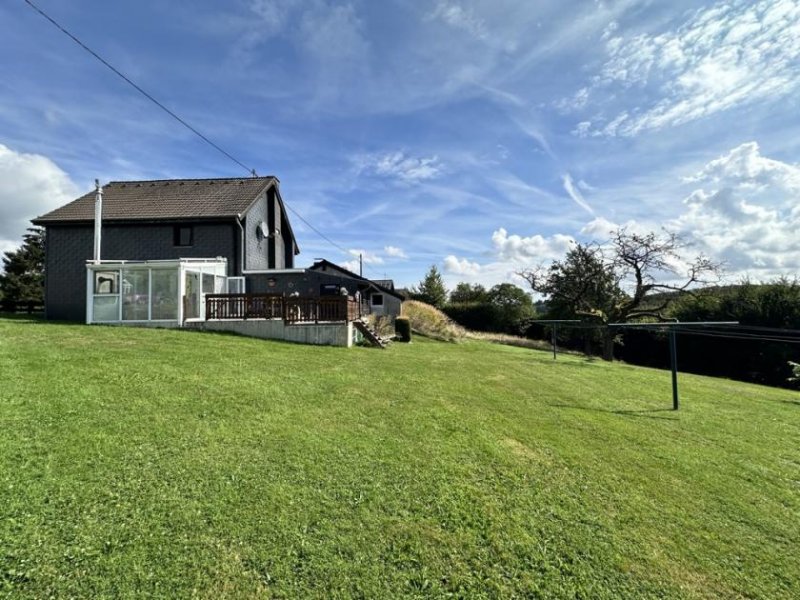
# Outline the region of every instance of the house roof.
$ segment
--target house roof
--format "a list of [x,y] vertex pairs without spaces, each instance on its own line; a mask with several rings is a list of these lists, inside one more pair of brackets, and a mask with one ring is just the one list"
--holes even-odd
[[308,270],[321,270],[325,271],[329,268],[338,271],[343,275],[350,278],[366,282],[376,288],[383,293],[387,293],[401,300],[405,299],[402,296],[383,284],[388,281],[393,283],[392,280],[371,280],[352,272],[347,269],[325,259],[319,259]]
[[[278,185],[277,177],[263,177],[134,181],[112,181],[103,187],[103,221],[162,220],[197,218],[233,218],[247,211],[259,194],[273,184]],[[70,203],[33,220],[34,224],[43,225],[94,220],[95,191],[94,190]]]
[[391,279],[376,279],[372,280],[375,284],[379,285],[388,289],[395,291],[394,281]]

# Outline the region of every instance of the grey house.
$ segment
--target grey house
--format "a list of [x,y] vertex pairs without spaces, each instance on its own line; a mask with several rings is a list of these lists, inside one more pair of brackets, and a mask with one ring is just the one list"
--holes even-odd
[[[391,281],[373,282],[322,259],[306,270],[294,266],[299,249],[279,190],[279,181],[273,177],[242,178],[112,182],[32,221],[46,229],[45,284],[45,315],[49,319],[103,323],[173,326],[197,325],[208,319],[282,318],[287,323],[327,320],[350,320],[364,311],[397,316],[402,298],[394,292]],[[95,209],[101,210],[100,228],[95,229]]]
[[[139,272],[124,279],[122,267],[106,264],[97,270],[94,288],[83,284],[87,279],[87,263],[93,259],[95,192],[91,192],[62,207],[35,219],[33,223],[46,228],[45,289],[45,314],[49,320],[87,321],[87,306],[91,310],[90,293],[100,296],[106,312],[111,310],[110,295],[122,293],[124,286],[155,274],[157,283],[166,291],[189,287],[191,310],[199,313],[201,294],[228,290],[245,291],[243,278],[251,271],[292,269],[299,249],[280,194],[278,178],[272,177],[246,178],[133,181],[112,182],[103,187],[101,255],[104,263],[127,264],[132,273],[136,262]],[[179,320],[182,306],[177,311],[167,308],[160,312],[161,321]],[[141,311],[131,311],[127,320],[120,305],[121,320],[143,321]],[[178,276],[189,272],[195,274],[188,278]]]

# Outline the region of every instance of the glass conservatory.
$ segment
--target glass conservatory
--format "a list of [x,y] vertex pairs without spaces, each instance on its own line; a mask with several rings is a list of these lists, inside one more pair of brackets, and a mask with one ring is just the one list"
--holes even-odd
[[186,321],[200,321],[205,319],[205,295],[215,293],[243,293],[244,281],[242,277],[227,277],[227,261],[221,258],[211,259],[188,259],[153,261],[107,261],[87,263],[87,294],[86,323],[143,324],[157,324],[163,326],[179,326]]

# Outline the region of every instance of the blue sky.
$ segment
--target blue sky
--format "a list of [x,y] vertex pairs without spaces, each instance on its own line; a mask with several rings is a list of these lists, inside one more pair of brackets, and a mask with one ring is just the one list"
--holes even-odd
[[[386,1],[270,0],[109,2],[38,0],[39,5],[118,68],[258,173],[278,175],[285,201],[352,254],[333,248],[294,218],[304,264],[323,256],[342,264],[363,251],[369,276],[392,277],[401,285],[417,283],[431,263],[443,270],[447,283],[515,281],[514,271],[561,256],[573,241],[603,240],[617,224],[644,231],[664,227],[682,234],[695,248],[727,263],[729,279],[746,275],[758,279],[798,272],[800,265],[800,76],[800,1],[721,2],[466,0]],[[242,176],[242,170],[154,107],[19,0],[0,5],[0,189],[0,251],[17,245],[28,220],[91,189],[93,180]]]

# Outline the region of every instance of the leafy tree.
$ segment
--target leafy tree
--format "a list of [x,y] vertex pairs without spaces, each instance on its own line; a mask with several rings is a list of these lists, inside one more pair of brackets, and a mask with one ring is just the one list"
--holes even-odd
[[531,318],[535,313],[531,296],[525,290],[511,283],[502,283],[492,287],[487,294],[488,303],[496,308],[497,317],[495,327],[501,331],[510,333],[519,334],[525,320]]
[[23,238],[23,244],[19,249],[5,252],[3,258],[3,273],[0,277],[0,295],[5,303],[13,303],[17,304],[26,303],[42,304],[44,297],[44,230],[40,228],[29,228]]
[[[636,234],[622,228],[614,232],[609,243],[603,247],[595,243],[586,245],[578,244],[568,252],[564,260],[554,262],[548,267],[520,272],[534,291],[545,296],[552,310],[560,316],[577,315],[606,325],[616,322],[626,322],[649,318],[661,321],[670,320],[665,312],[674,301],[683,295],[692,293],[693,286],[704,283],[704,277],[718,274],[719,265],[702,255],[695,258],[682,274],[676,265],[684,263],[680,252],[684,247],[676,234]],[[606,329],[603,333],[603,359],[612,360],[615,337],[614,330]],[[678,283],[658,280],[665,277],[679,277]]]
[[464,282],[460,282],[450,294],[450,303],[472,303],[483,302],[487,300],[487,292],[484,286],[480,284],[471,284]]
[[521,288],[511,283],[504,283],[493,286],[487,294],[487,300],[491,303],[504,308],[515,309],[532,309],[533,303],[530,295]]
[[418,288],[412,288],[412,297],[441,309],[445,304],[447,300],[447,291],[444,285],[442,277],[436,266],[432,265],[426,275],[420,283]]

